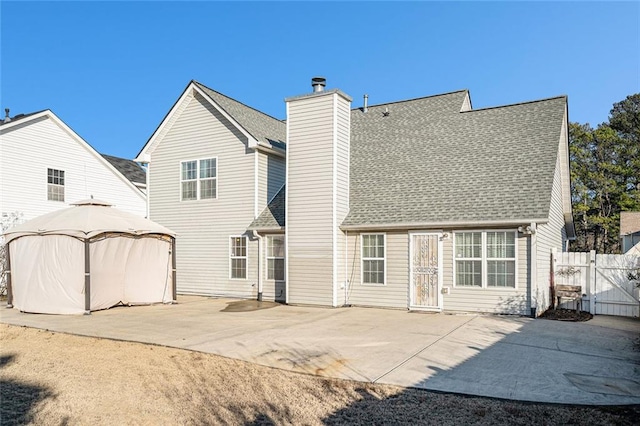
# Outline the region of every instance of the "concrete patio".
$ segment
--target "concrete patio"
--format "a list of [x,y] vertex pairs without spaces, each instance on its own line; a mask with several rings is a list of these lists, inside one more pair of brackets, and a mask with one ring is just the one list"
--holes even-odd
[[30,314],[0,306],[0,322],[80,335],[154,344],[210,353],[273,367],[323,376],[525,401],[595,405],[640,404],[640,321],[636,319],[598,316],[588,322],[576,323],[505,316],[432,314],[368,308],[316,308],[190,296],[180,296],[176,305],[119,307],[82,316]]

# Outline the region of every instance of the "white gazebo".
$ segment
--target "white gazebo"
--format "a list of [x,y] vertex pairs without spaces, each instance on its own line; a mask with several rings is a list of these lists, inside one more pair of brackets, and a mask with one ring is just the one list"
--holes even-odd
[[131,305],[172,302],[176,300],[175,233],[164,227],[147,219],[113,208],[111,204],[92,199],[75,203],[70,207],[43,215],[8,230],[4,235],[7,246],[8,272],[8,307],[14,307],[24,312],[56,314],[79,314],[109,308],[119,304]]

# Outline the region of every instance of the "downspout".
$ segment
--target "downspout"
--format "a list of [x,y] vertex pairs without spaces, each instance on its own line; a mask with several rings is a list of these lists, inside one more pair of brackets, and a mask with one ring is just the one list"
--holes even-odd
[[344,290],[344,306],[348,306],[348,288],[349,284],[348,277],[349,277],[348,270],[349,265],[348,264],[348,231],[345,231],[345,269]]
[[145,186],[146,185],[145,191],[146,211],[146,218],[150,220],[150,162],[146,162]]
[[257,262],[258,268],[257,272],[258,290],[257,300],[260,302],[262,301],[263,291],[261,260],[262,242],[262,238],[256,230],[252,230],[252,236],[258,240],[258,258]]
[[176,241],[175,237],[171,237],[171,252],[172,274],[172,303],[177,303],[177,287],[176,264]]
[[85,263],[85,281],[84,285],[85,299],[85,310],[84,315],[91,315],[90,304],[90,300],[91,302],[90,295],[90,243],[88,237],[84,241]]
[[538,289],[537,268],[537,244],[536,227],[536,223],[531,223],[530,227],[531,237],[531,277],[530,279],[531,283],[529,291],[530,293],[529,297],[530,299],[530,313],[532,318],[536,318],[537,302],[538,301],[533,299],[534,282],[536,290]]
[[7,308],[13,308],[13,303],[12,305],[13,299],[12,287],[11,272],[11,266],[10,255],[9,242],[6,245],[6,262],[7,270],[5,271],[7,278]]

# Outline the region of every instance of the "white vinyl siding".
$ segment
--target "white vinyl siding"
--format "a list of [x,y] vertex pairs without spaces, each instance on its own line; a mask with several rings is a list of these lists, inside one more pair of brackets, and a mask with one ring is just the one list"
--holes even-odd
[[282,187],[285,183],[286,163],[285,159],[272,154],[268,154],[257,150],[256,154],[258,157],[257,210],[257,215],[259,215]]
[[488,288],[503,287],[516,288],[516,282],[515,270],[516,266],[516,260],[515,231],[475,231],[471,232],[454,232],[455,258],[455,285],[462,287],[477,287]]
[[247,254],[247,238],[243,236],[237,236],[233,237],[230,237],[230,279],[247,279],[247,274],[248,261]]
[[348,166],[344,151],[348,149],[348,133],[344,132],[345,123],[349,122],[349,102],[337,93],[324,93],[288,102],[287,130],[288,134],[286,203],[287,219],[287,279],[289,303],[337,306],[344,298],[338,299],[338,288],[344,281],[343,257],[344,237],[338,226],[347,214],[348,189],[336,183],[349,172],[341,170]]
[[347,278],[346,289],[340,290],[346,294],[346,303],[361,306],[401,308],[408,309],[409,285],[409,237],[406,231],[385,232],[385,285],[361,285],[362,265],[361,258],[362,240],[362,234],[349,232],[347,250],[348,256],[346,260],[347,268]]
[[47,168],[47,200],[52,201],[58,201],[63,202],[65,201],[64,192],[64,171],[55,169]]
[[385,258],[386,246],[384,234],[363,234],[361,239],[362,267],[362,284],[369,285],[385,285],[385,266],[386,262]]
[[[251,298],[257,295],[257,265],[258,245],[256,240],[247,239],[247,253],[248,263],[246,280],[230,279],[229,235],[243,235],[254,217],[255,189],[255,152],[247,148],[248,139],[205,99],[197,95],[184,97],[185,105],[180,105],[163,130],[162,139],[153,145],[155,149],[151,152],[150,193],[151,219],[169,228],[178,234],[176,241],[177,267],[179,271],[178,290],[179,294],[196,294],[209,296]],[[206,199],[195,202],[180,202],[180,161],[216,158],[218,186],[216,199]]]
[[531,297],[537,309],[537,315],[542,314],[550,305],[549,289],[550,285],[549,279],[551,252],[552,248],[556,248],[559,252],[563,251],[565,230],[565,226],[563,210],[562,189],[560,163],[560,157],[557,160],[553,183],[551,198],[549,218],[548,223],[538,225],[536,231],[536,274],[531,292]]
[[280,235],[276,236],[266,236],[267,246],[266,254],[267,258],[267,279],[270,280],[283,281],[285,278],[285,240],[284,235]]
[[185,161],[181,161],[181,201],[204,199],[215,199],[217,195],[217,157],[205,159]]
[[[142,217],[146,215],[146,196],[122,175],[114,170],[109,163],[76,135],[47,114],[33,119],[29,117],[24,118],[11,127],[4,126],[0,127],[0,183],[0,213],[21,212],[25,221],[60,209],[71,203],[91,198],[107,201],[119,209]],[[48,169],[64,171],[64,201],[49,201]]]
[[443,294],[443,311],[483,312],[490,313],[503,313],[525,315],[529,314],[530,302],[528,294],[530,259],[530,236],[520,234],[516,234],[516,257],[516,287],[490,287],[486,288],[456,285],[454,279],[457,279],[455,271],[456,259],[454,248],[454,232],[445,232],[450,235],[443,239],[443,287],[448,289],[448,294]]

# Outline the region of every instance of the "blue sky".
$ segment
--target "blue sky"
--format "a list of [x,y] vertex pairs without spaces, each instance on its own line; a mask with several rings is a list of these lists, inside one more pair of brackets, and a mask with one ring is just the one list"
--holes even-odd
[[569,120],[595,125],[607,120],[612,104],[640,91],[640,3],[634,2],[305,2],[17,2],[0,0],[0,111],[11,107],[11,115],[50,109],[100,152],[133,159],[192,78],[212,88],[278,118],[285,118],[284,98],[309,92],[311,76],[326,76],[329,88],[339,88],[354,98],[353,107],[359,107],[366,92],[371,105],[469,88],[474,109],[567,94],[569,98]]

